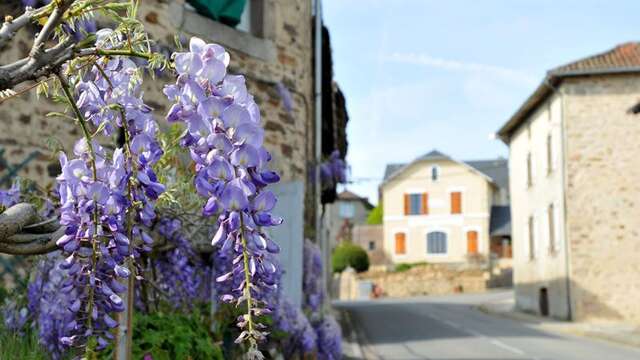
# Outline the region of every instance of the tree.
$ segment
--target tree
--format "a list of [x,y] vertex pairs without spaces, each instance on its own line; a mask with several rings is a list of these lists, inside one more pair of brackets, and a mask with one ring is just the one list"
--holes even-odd
[[382,224],[383,218],[383,212],[381,204],[379,204],[373,208],[369,213],[367,219],[367,224],[372,225],[378,225]]
[[370,264],[367,252],[360,246],[349,242],[345,242],[338,245],[335,249],[332,255],[332,266],[333,272],[341,272],[348,267],[352,267],[357,272],[363,272],[368,270]]

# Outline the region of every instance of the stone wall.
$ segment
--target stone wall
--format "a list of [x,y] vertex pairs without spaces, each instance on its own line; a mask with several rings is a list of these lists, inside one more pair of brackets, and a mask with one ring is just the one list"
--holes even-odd
[[448,265],[432,264],[416,266],[406,271],[398,272],[370,272],[359,274],[357,279],[372,281],[374,285],[381,286],[384,296],[401,298],[416,296],[449,294],[459,292],[481,292],[486,290],[486,279],[488,275],[485,271],[478,269],[467,269]]
[[[260,107],[263,124],[266,130],[265,142],[267,148],[273,155],[272,167],[281,174],[283,182],[294,181],[307,182],[307,164],[313,154],[312,40],[311,2],[302,0],[268,0],[252,3],[261,3],[264,21],[260,36],[244,33],[210,20],[184,9],[183,0],[146,0],[141,2],[140,18],[144,21],[147,31],[162,45],[172,49],[175,34],[200,36],[206,40],[223,44],[231,54],[231,72],[245,75],[248,86]],[[45,118],[49,111],[62,111],[60,107],[46,101],[37,101],[34,90],[0,104],[0,146],[5,149],[5,156],[12,165],[19,162],[36,150],[40,154],[18,174],[43,184],[50,183],[57,174],[54,166],[51,174],[47,170],[48,166],[57,164],[57,159],[51,156],[47,143],[53,141],[69,149],[81,135],[77,126],[70,121],[57,118]],[[145,100],[154,108],[157,119],[163,124],[168,103],[161,91],[163,85],[172,79],[160,77],[157,81],[145,81]],[[15,42],[0,53],[0,64],[26,56],[34,33],[32,29],[19,33]],[[0,14],[15,14],[17,1],[7,1],[0,5]],[[285,108],[283,99],[287,96],[277,89],[281,83],[291,97],[291,112]]]
[[637,302],[640,297],[640,239],[640,148],[640,116],[628,113],[629,108],[636,104],[640,98],[640,74],[622,74],[616,75],[585,77],[567,80],[563,86],[566,99],[564,113],[566,120],[566,169],[567,233],[570,246],[572,295],[575,320],[621,320],[640,323],[640,307]]

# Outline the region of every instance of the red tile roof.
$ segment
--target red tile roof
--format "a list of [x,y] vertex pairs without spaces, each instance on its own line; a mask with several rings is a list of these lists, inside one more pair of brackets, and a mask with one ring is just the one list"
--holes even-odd
[[569,72],[585,72],[631,68],[640,67],[640,43],[636,42],[630,42],[621,44],[612,49],[602,53],[587,57],[583,59],[552,69],[549,73],[557,74]]
[[511,136],[517,129],[538,106],[553,92],[553,88],[557,87],[564,77],[589,75],[640,72],[640,42],[630,42],[621,44],[612,49],[602,53],[594,55],[557,67],[547,72],[546,76],[542,82],[505,124],[498,130],[497,134],[502,140],[508,143]]

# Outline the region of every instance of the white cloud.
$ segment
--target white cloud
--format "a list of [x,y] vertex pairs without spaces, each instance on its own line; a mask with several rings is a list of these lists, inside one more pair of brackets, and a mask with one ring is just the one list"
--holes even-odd
[[506,67],[470,62],[445,59],[434,57],[427,54],[407,53],[394,53],[386,59],[387,61],[406,64],[420,65],[435,68],[453,71],[458,71],[496,75],[515,82],[521,82],[527,85],[534,85],[539,80],[527,73]]

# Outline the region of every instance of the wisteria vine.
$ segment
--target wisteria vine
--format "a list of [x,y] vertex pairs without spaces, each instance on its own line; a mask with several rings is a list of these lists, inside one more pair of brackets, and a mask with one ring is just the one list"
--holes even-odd
[[220,254],[227,255],[232,264],[231,271],[221,276],[216,280],[235,284],[229,292],[221,295],[221,300],[246,305],[246,312],[238,320],[237,325],[243,330],[235,342],[249,341],[251,353],[258,355],[257,343],[266,337],[265,325],[256,321],[256,317],[271,311],[272,304],[267,301],[268,294],[277,288],[277,265],[269,259],[269,254],[279,253],[279,248],[261,228],[279,225],[283,220],[270,214],[276,203],[275,195],[264,188],[269,184],[279,181],[279,176],[266,168],[271,157],[263,146],[264,132],[260,125],[260,113],[257,105],[246,89],[244,77],[227,74],[226,69],[229,63],[229,55],[220,45],[208,44],[198,38],[191,38],[189,51],[174,54],[175,67],[178,74],[177,84],[166,86],[164,92],[173,104],[167,116],[169,122],[184,122],[188,126],[180,144],[189,149],[196,171],[194,185],[199,194],[207,200],[203,208],[203,216],[217,216],[218,229],[212,239],[212,245],[217,247]]

